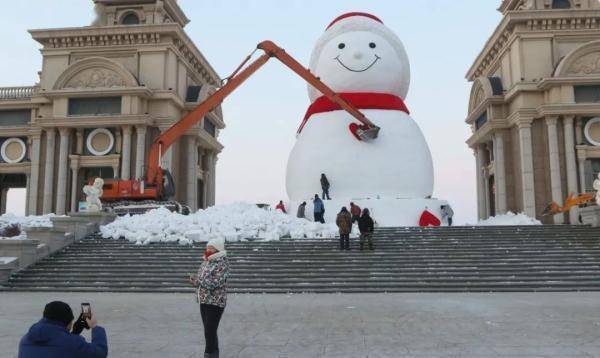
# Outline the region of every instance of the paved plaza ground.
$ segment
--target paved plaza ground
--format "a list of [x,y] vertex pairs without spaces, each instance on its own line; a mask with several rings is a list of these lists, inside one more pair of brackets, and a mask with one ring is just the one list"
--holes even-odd
[[[368,294],[298,295],[232,295],[220,329],[221,357],[259,358],[329,357],[600,357],[600,293],[512,293],[508,294]],[[198,309],[192,294],[34,293],[0,293],[0,356],[15,357],[19,338],[40,316],[45,303],[57,299],[66,300],[75,310],[83,300],[91,302],[101,324],[109,333],[110,357],[145,358],[184,357],[202,357],[203,343],[201,322]]]

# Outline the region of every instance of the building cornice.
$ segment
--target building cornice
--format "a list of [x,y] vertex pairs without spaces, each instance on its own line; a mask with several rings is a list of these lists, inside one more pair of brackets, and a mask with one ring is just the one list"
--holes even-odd
[[563,77],[545,78],[537,84],[537,88],[541,90],[547,90],[554,87],[566,85],[570,86],[579,85],[597,85],[600,81],[600,75],[590,75],[592,76],[580,77]]
[[537,108],[538,117],[565,115],[590,116],[597,116],[600,112],[600,104],[596,103],[561,103],[559,104],[546,104],[541,106]]
[[192,68],[205,77],[206,82],[215,86],[220,85],[221,78],[179,24],[172,23],[154,24],[134,26],[90,27],[28,30],[33,38],[42,45],[45,51],[54,50],[75,49],[79,50],[96,47],[142,45],[155,44],[168,45],[162,39],[169,36],[174,38],[173,43],[187,61],[191,64]]
[[29,136],[31,132],[29,123],[28,125],[20,126],[9,126],[11,127],[4,126],[0,127],[0,131],[2,136],[5,137],[22,137]]
[[78,128],[89,128],[101,126],[104,127],[113,127],[127,125],[132,125],[153,126],[155,122],[154,118],[149,115],[117,115],[113,116],[83,116],[61,117],[52,117],[36,118],[36,125],[43,128],[59,128],[63,127]]
[[487,98],[476,107],[474,108],[465,121],[466,123],[471,124],[485,112],[492,105],[501,105],[505,103],[504,96],[493,96]]
[[116,87],[114,88],[87,88],[71,89],[49,90],[43,90],[38,93],[39,96],[50,98],[65,97],[73,98],[74,97],[87,97],[94,96],[92,97],[107,96],[117,96],[130,95],[139,96],[145,98],[151,98],[154,93],[150,88],[144,87]]
[[23,162],[19,163],[12,164],[6,163],[0,163],[0,174],[16,174],[14,173],[23,174],[29,174],[31,169],[31,163],[29,162]]
[[466,142],[468,146],[473,148],[474,146],[483,141],[491,139],[490,136],[498,130],[510,128],[510,126],[505,119],[495,119],[487,122],[478,130],[469,137]]
[[[471,81],[480,76],[484,75],[494,61],[505,48],[511,36],[528,32],[551,32],[556,35],[560,30],[566,33],[577,31],[597,31],[600,27],[600,13],[598,10],[580,9],[573,9],[563,10],[552,9],[548,10],[530,10],[508,11],[489,39],[486,43],[467,73],[466,78]],[[516,29],[518,25],[523,25],[516,34]]]

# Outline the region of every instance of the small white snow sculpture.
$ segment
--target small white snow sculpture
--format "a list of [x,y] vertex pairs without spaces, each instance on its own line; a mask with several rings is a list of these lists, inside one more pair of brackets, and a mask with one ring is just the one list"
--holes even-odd
[[86,195],[86,201],[87,205],[86,212],[100,212],[102,209],[102,204],[100,198],[103,193],[102,189],[104,184],[104,180],[100,178],[95,178],[93,185],[88,185],[84,186],[83,191]]

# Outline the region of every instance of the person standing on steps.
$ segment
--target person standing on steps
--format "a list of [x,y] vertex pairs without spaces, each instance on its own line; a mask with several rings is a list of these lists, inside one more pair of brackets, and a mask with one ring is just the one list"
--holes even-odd
[[297,218],[302,219],[306,219],[305,211],[307,203],[305,202],[304,202],[300,204],[297,211]]
[[353,225],[354,223],[359,221],[361,214],[361,208],[357,205],[355,203],[351,202],[350,205],[350,212],[352,216],[352,221]]
[[350,213],[345,206],[343,207],[340,212],[337,216],[336,223],[339,229],[340,237],[340,250],[350,250],[349,238],[352,228],[352,218]]
[[280,211],[284,213],[285,214],[287,214],[287,212],[285,208],[285,206],[283,202],[284,201],[280,201],[276,207],[275,209]]
[[190,276],[190,283],[197,287],[197,300],[200,305],[200,310],[203,323],[205,340],[206,344],[204,358],[219,358],[219,348],[217,331],[223,313],[226,306],[227,296],[227,281],[229,274],[229,263],[225,246],[225,240],[221,238],[208,241],[204,255],[204,260],[198,272],[197,276]]
[[441,207],[441,211],[442,219],[447,218],[448,226],[452,226],[453,221],[453,217],[454,213],[453,210],[449,204],[445,205],[442,205]]
[[316,193],[313,201],[314,215],[314,220],[315,222],[319,222],[323,224],[325,223],[324,217],[325,211],[325,207],[323,202],[319,197]]
[[360,233],[360,250],[363,251],[365,241],[367,241],[369,246],[369,250],[374,250],[373,240],[374,226],[374,222],[371,218],[369,210],[365,208],[363,211],[361,216],[358,222]]
[[328,180],[328,179],[324,173],[322,173],[321,176],[320,181],[323,193],[322,197],[327,200],[331,200],[330,196],[329,195],[330,184]]

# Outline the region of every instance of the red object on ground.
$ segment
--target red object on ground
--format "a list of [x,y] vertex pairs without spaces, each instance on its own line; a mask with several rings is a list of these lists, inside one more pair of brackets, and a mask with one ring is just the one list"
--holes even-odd
[[441,225],[441,221],[433,214],[427,210],[425,210],[422,214],[419,221],[419,226],[424,227],[433,226],[437,227]]
[[[339,97],[350,103],[359,109],[371,109],[394,110],[399,110],[409,114],[409,110],[404,102],[401,98],[391,94],[381,93],[338,93]],[[323,96],[314,101],[308,109],[306,114],[300,127],[297,133],[301,132],[312,115],[320,113],[342,110],[341,106],[335,103],[325,96]]]

